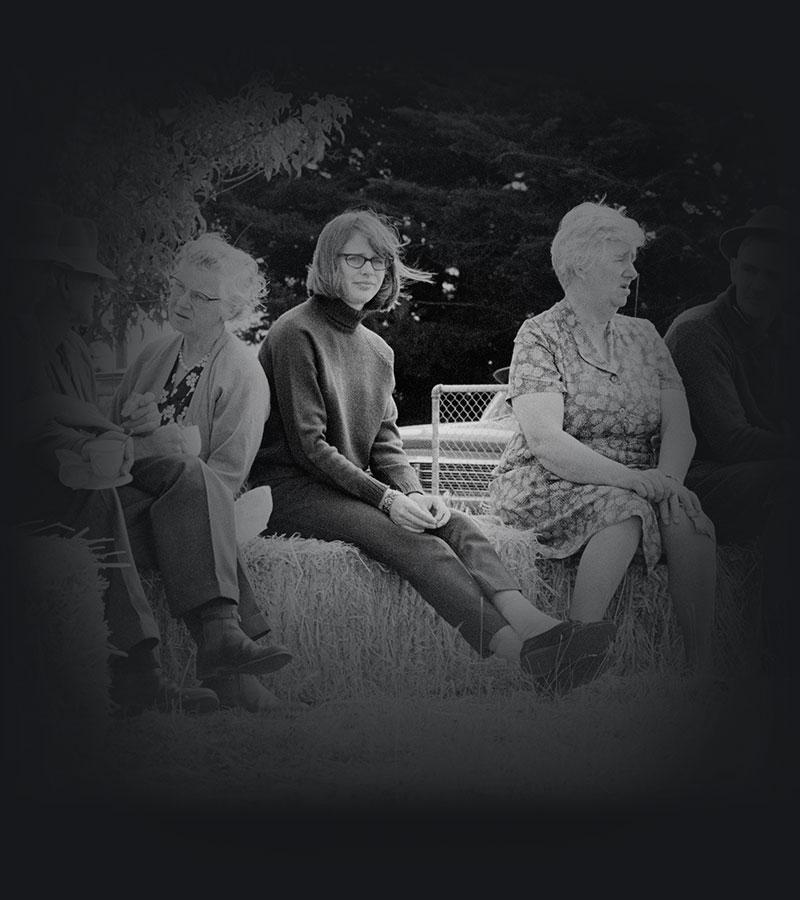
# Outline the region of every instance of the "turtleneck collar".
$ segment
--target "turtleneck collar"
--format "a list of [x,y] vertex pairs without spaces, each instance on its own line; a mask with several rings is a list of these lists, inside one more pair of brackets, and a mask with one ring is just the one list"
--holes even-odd
[[339,298],[332,298],[315,294],[312,300],[318,304],[324,314],[334,325],[343,330],[354,331],[368,313],[368,309],[357,310],[347,304]]

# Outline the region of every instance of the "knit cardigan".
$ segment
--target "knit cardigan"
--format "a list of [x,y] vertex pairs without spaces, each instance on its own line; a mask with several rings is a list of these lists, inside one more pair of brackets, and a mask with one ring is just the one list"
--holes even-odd
[[305,475],[335,487],[377,507],[388,486],[407,493],[423,491],[418,478],[404,452],[396,421],[398,412],[392,396],[394,388],[393,351],[381,337],[361,323],[365,313],[354,309],[340,300],[315,296],[280,316],[270,329],[259,353],[274,401],[272,412],[265,428],[264,438],[251,473],[251,482],[273,484]]
[[[212,346],[209,359],[201,374],[186,412],[185,425],[198,425],[201,439],[200,457],[219,477],[235,497],[243,485],[260,444],[266,419],[269,414],[270,396],[265,375],[256,358],[235,335],[225,330]],[[183,337],[178,333],[149,342],[128,368],[112,400],[111,417],[116,422],[122,422],[121,409],[132,392],[152,392],[158,398],[174,366]]]

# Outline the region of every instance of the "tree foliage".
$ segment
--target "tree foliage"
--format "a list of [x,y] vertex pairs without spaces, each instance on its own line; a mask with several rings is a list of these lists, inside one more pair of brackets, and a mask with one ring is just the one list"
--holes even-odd
[[163,94],[150,103],[120,97],[118,92],[97,90],[65,125],[59,137],[59,154],[46,190],[65,210],[92,218],[98,223],[101,259],[119,276],[99,310],[100,315],[111,309],[115,334],[119,340],[142,305],[155,320],[164,316],[164,275],[177,248],[207,228],[203,205],[255,179],[270,180],[278,175],[299,176],[306,166],[319,164],[334,139],[341,139],[350,108],[340,97],[312,94],[304,101],[285,91],[276,90],[264,77],[256,77],[234,93],[220,97],[196,83],[178,85],[165,106]]
[[[304,277],[317,234],[326,220],[350,206],[370,206],[391,216],[407,239],[407,258],[436,274],[436,285],[418,284],[397,310],[370,322],[395,347],[401,417],[406,421],[426,418],[431,387],[438,382],[485,381],[510,359],[514,335],[525,317],[547,308],[562,294],[550,267],[549,246],[562,215],[578,202],[604,197],[638,220],[651,237],[639,260],[640,286],[636,314],[650,317],[662,332],[679,309],[709,299],[727,285],[726,264],[716,249],[719,232],[745,220],[753,209],[770,202],[784,202],[779,132],[770,109],[710,86],[622,85],[537,75],[517,67],[413,67],[385,64],[338,73],[325,87],[347,97],[353,113],[345,141],[331,150],[322,164],[310,164],[309,179],[253,184],[209,204],[209,210],[235,233],[246,227],[249,249],[265,258],[273,284],[264,319],[249,335],[256,341],[277,314],[305,298]],[[294,70],[291,79],[302,84],[303,73]]]

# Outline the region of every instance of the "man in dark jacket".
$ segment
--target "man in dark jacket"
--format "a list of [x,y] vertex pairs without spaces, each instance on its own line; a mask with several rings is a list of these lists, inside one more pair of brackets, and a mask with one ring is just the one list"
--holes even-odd
[[664,336],[684,383],[697,442],[695,457],[686,478],[686,485],[698,494],[706,513],[714,520],[720,544],[742,542],[762,534],[776,502],[775,493],[785,490],[785,468],[794,451],[788,416],[786,374],[783,367],[787,331],[781,312],[788,285],[788,216],[779,207],[766,207],[754,215],[745,226],[728,230],[720,238],[720,249],[730,263],[731,285],[713,301],[684,311],[677,316]]
[[[766,663],[776,689],[777,728],[784,729],[796,720],[791,693],[798,606],[790,596],[793,521],[797,514],[794,470],[797,456],[796,422],[790,412],[797,405],[788,388],[792,355],[797,353],[797,315],[787,302],[796,288],[792,281],[789,213],[777,206],[768,206],[757,211],[744,225],[727,230],[720,237],[719,248],[730,265],[731,284],[715,300],[679,313],[664,336],[684,383],[697,442],[695,456],[684,482],[696,494],[715,525],[719,544],[758,540],[763,552],[764,575],[762,605],[767,650]],[[784,751],[792,744],[781,739]]]

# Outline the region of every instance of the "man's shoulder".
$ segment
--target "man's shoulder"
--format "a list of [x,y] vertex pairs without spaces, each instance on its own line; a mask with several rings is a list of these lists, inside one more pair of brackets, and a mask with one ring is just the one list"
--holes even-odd
[[716,299],[687,309],[678,314],[671,323],[665,335],[665,340],[669,346],[681,339],[690,338],[695,335],[702,335],[706,337],[724,333],[719,307],[720,297]]

